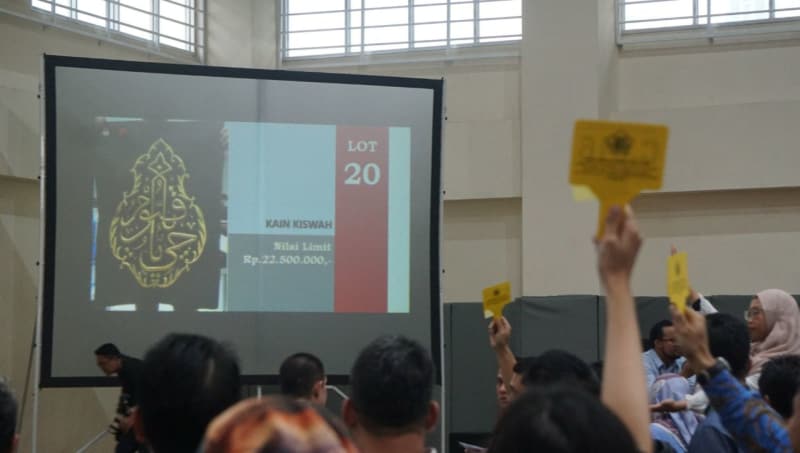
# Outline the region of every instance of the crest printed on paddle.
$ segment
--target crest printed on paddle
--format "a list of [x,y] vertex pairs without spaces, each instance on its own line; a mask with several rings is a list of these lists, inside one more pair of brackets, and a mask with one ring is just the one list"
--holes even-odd
[[600,201],[600,210],[598,218],[597,238],[602,236],[606,218],[611,207],[615,205],[624,206],[643,190],[657,190],[662,186],[668,136],[667,126],[587,120],[580,120],[575,123],[574,129],[569,181],[572,185],[582,185],[588,187]]
[[687,252],[676,253],[668,257],[667,266],[667,291],[671,303],[675,304],[676,308],[683,314],[686,310],[686,302],[691,292],[690,283],[688,278],[687,263]]
[[494,317],[494,319],[499,319],[502,315],[503,309],[511,300],[511,289],[510,282],[507,281],[496,285],[485,288],[482,292],[484,313],[485,318]]

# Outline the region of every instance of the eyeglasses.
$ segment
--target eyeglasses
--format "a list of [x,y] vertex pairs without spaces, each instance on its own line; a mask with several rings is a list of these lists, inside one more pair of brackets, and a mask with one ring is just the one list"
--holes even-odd
[[746,321],[750,321],[756,317],[764,314],[763,310],[762,310],[758,308],[750,308],[752,309],[745,310],[744,313],[744,318]]

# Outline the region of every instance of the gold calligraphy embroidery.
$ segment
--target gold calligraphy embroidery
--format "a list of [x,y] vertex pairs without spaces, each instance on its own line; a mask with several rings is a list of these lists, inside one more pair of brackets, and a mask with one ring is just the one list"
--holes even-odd
[[137,159],[131,171],[134,177],[132,189],[123,194],[123,199],[118,205],[110,226],[110,243],[113,256],[119,260],[122,267],[130,271],[140,286],[147,288],[168,288],[201,257],[206,240],[206,228],[202,211],[185,189],[184,182],[190,176],[180,156],[163,139],[159,139],[150,146],[148,151]]

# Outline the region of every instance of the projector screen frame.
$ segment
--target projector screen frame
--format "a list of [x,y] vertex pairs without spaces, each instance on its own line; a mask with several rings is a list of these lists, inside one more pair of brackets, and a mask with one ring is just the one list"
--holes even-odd
[[[45,54],[43,67],[44,107],[44,126],[40,188],[44,204],[40,228],[42,232],[39,294],[38,301],[41,315],[37,320],[39,336],[39,367],[37,388],[84,387],[112,387],[120,385],[117,378],[100,376],[78,376],[74,377],[52,376],[52,363],[54,315],[56,202],[56,88],[55,73],[57,67],[65,67],[119,71],[267,80],[367,85],[429,89],[433,94],[430,213],[430,303],[431,353],[436,367],[435,380],[437,385],[444,387],[443,340],[441,283],[440,236],[442,195],[441,178],[442,132],[444,118],[443,101],[444,79],[417,79],[397,77],[224,67],[98,59],[49,55]],[[278,376],[269,374],[242,375],[242,383],[246,385],[278,385]],[[350,376],[343,374],[328,374],[328,383],[334,385],[348,385]],[[85,351],[88,357],[91,351]]]

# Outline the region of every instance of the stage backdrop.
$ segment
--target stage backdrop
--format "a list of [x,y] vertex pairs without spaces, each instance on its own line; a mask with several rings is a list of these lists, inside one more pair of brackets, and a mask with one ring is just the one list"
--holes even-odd
[[169,332],[192,332],[210,336],[235,346],[249,382],[274,382],[280,362],[292,352],[307,351],[322,357],[332,381],[343,382],[358,351],[378,334],[406,334],[431,348],[438,364],[441,360],[439,274],[440,159],[443,81],[142,63],[46,56],[45,61],[45,219],[42,351],[42,385],[100,385],[111,382],[100,377],[92,351],[100,344],[113,341],[126,355],[141,356],[149,346]]

